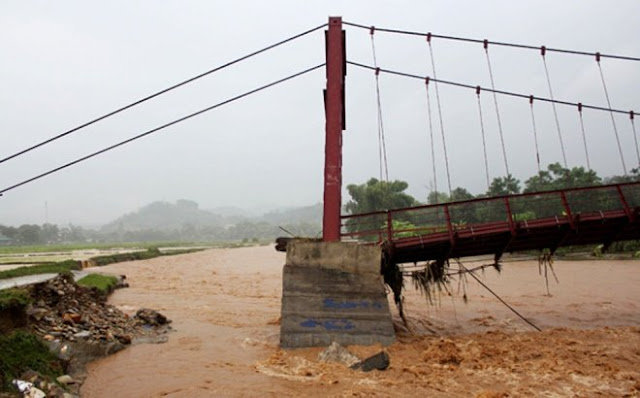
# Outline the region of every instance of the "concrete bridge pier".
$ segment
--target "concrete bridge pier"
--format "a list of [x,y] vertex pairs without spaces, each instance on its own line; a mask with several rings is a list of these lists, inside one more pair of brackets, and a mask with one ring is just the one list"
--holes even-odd
[[328,346],[334,341],[344,345],[370,345],[378,343],[389,345],[396,339],[381,271],[381,250],[380,246],[360,245],[355,243],[294,240],[288,242],[287,246],[286,263],[283,270],[283,289],[281,315],[281,334],[280,343],[283,348],[290,348],[316,346]]

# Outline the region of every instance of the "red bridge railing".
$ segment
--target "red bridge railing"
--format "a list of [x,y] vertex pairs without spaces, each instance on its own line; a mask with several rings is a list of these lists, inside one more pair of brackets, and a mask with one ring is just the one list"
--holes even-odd
[[341,216],[341,237],[345,240],[398,243],[405,242],[419,242],[423,245],[431,241],[447,240],[452,244],[459,237],[475,237],[507,232],[512,236],[523,230],[530,231],[534,229],[557,225],[575,231],[587,221],[625,218],[631,225],[637,220],[640,207],[640,182],[595,186],[485,198],[479,198],[458,202],[421,206],[360,214]]

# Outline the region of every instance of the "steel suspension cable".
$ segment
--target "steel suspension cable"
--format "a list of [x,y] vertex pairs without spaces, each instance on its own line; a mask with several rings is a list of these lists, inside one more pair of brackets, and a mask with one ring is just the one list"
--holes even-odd
[[530,95],[529,100],[531,117],[532,123],[535,147],[538,175],[541,171],[541,164],[539,152],[539,147],[538,143],[537,130],[535,120],[534,108],[533,105],[534,101],[534,97]]
[[211,74],[253,57],[260,54],[307,35],[320,29],[324,28],[327,24],[323,24],[270,45],[216,67],[200,74],[166,88],[119,108],[50,138],[15,153],[0,160],[0,164],[29,152],[64,137],[74,133],[91,125],[134,107],[154,98],[200,79]]
[[[485,40],[476,39],[445,35],[440,35],[436,34],[413,31],[385,28],[377,28],[378,31],[388,33],[425,37],[429,36],[433,38],[474,43],[484,43]],[[492,45],[534,50],[540,50],[539,46],[496,41],[486,41]],[[598,53],[586,52],[582,51],[552,48],[547,47],[547,51],[576,55],[589,56],[594,56]],[[603,58],[609,58],[632,61],[640,61],[640,57],[636,57],[612,54],[599,54]],[[343,21],[343,25],[365,29],[369,29],[370,26],[356,23]]]
[[582,109],[582,103],[579,103],[578,106],[579,117],[582,135],[585,153],[586,157],[586,161],[588,170],[591,170],[590,161],[587,143],[586,135],[583,118]]
[[479,115],[480,125],[481,129],[483,149],[485,170],[487,186],[487,191],[489,191],[490,185],[490,179],[488,167],[488,160],[485,133],[483,118],[481,102],[480,95],[481,89],[478,85],[476,89],[476,93]]
[[[564,165],[568,170],[568,166],[565,149],[559,121],[555,102],[552,102],[552,106],[557,131],[560,144],[561,152],[563,160]],[[543,62],[549,93],[551,100],[553,101],[554,97],[551,84],[549,72],[546,60],[546,47],[542,45],[541,50],[541,54]]]
[[[619,136],[614,117],[613,112],[610,112],[611,119],[613,127],[621,161],[623,167],[624,175],[627,175],[627,170],[620,141]],[[598,52],[596,55],[596,60],[598,67],[599,72],[605,95],[608,106],[611,110],[611,104],[605,80],[600,61],[601,56]]]
[[434,136],[432,118],[432,114],[430,97],[429,86],[429,80],[428,76],[425,80],[426,94],[428,114],[429,128],[430,141],[431,147],[432,169],[433,176],[434,196],[435,204],[439,203],[438,202],[437,175],[436,169],[435,148]]
[[9,191],[52,174],[89,159],[152,134],[182,122],[238,100],[269,88],[306,74],[323,67],[324,63],[309,68],[251,90],[213,105],[167,123],[125,140],[60,166],[0,190],[0,196]]
[[436,98],[437,106],[439,117],[440,128],[442,139],[447,179],[449,192],[449,196],[453,195],[452,194],[452,187],[450,173],[449,162],[446,143],[441,107],[441,103],[439,93],[437,76],[433,51],[431,43],[431,37],[428,33],[427,38],[432,68],[434,79],[433,78],[436,94]]
[[[423,81],[428,76],[419,75],[378,67],[380,72],[403,77],[415,79]],[[469,84],[450,81],[441,79],[431,78],[431,82],[448,85],[475,90],[478,86]],[[481,91],[494,92],[497,94],[525,99],[529,99],[530,95],[502,90],[495,90],[483,87],[481,87]],[[585,104],[584,104],[581,106],[585,109],[589,109],[603,111],[628,115],[630,111]],[[534,96],[534,99],[538,101],[549,102],[554,102],[557,104],[572,106],[577,107],[579,102],[572,102],[554,99],[554,100],[544,97]],[[347,64],[370,70],[376,70],[376,68],[372,66],[352,61],[347,61]]]
[[632,127],[632,130],[634,138],[636,150],[636,152],[638,159],[638,167],[640,167],[640,152],[638,148],[638,141],[636,129],[634,119],[634,112],[630,110],[629,114]]
[[374,65],[376,67],[375,74],[376,95],[377,107],[377,126],[378,130],[379,152],[380,176],[382,182],[384,176],[384,181],[389,182],[388,174],[388,170],[386,146],[382,113],[381,99],[379,85],[379,70],[377,66],[377,59],[374,36],[375,31],[375,27],[370,27],[370,33],[371,45],[373,57]]
[[491,85],[493,92],[493,96],[497,119],[502,150],[506,173],[508,177],[510,174],[507,157],[502,125],[500,115],[495,87],[492,69],[490,58],[488,50],[488,42],[486,39],[483,43],[487,62]]
[[526,318],[516,310],[497,294],[484,283],[472,272],[463,265],[460,260],[456,259],[461,269],[470,275],[482,286],[487,290],[503,304],[508,308],[515,314],[525,322],[531,326],[539,332],[543,331],[539,327]]

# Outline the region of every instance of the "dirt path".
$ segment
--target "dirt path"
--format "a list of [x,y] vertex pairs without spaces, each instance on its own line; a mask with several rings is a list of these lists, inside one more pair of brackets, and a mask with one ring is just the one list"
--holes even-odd
[[[561,284],[550,283],[552,296],[546,296],[544,279],[539,276],[536,262],[507,263],[501,275],[487,269],[483,280],[526,316],[545,330],[537,333],[501,305],[474,281],[466,287],[469,303],[465,305],[453,284],[455,298],[444,295],[437,306],[426,306],[423,298],[409,289],[406,304],[410,327],[419,337],[411,336],[395,318],[399,331],[399,340],[388,349],[393,364],[386,372],[362,373],[350,371],[340,365],[317,363],[318,349],[283,351],[278,348],[281,274],[284,255],[268,247],[212,250],[187,255],[111,265],[103,268],[107,272],[127,274],[131,287],[115,292],[110,302],[131,314],[141,306],[154,308],[171,317],[175,330],[168,343],[157,345],[138,345],[89,365],[89,375],[82,389],[83,397],[142,397],[257,396],[392,396],[423,395],[448,397],[471,396],[497,397],[508,396],[640,396],[640,262],[558,262],[554,265]],[[350,347],[357,355],[375,353],[376,347]]]

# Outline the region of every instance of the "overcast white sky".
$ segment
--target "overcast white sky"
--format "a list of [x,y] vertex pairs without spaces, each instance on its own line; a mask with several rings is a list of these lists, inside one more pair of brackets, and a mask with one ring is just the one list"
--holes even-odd
[[[329,15],[368,25],[569,49],[640,56],[640,2],[634,1],[268,1],[146,1],[93,2],[3,1],[0,7],[0,158],[158,90],[284,38],[326,22]],[[193,199],[205,208],[230,205],[248,208],[313,204],[322,201],[324,126],[322,97],[324,70],[319,71],[217,110],[5,194],[0,200],[0,224],[44,223],[47,202],[49,222],[93,225],[105,222],[155,200]],[[0,189],[156,126],[304,68],[324,62],[324,37],[319,32],[212,76],[21,157],[0,165]],[[380,81],[391,178],[408,181],[412,195],[424,201],[432,182],[425,91],[421,82],[383,75]],[[478,193],[486,190],[476,100],[473,91],[440,86],[443,120],[450,158],[452,183]],[[378,158],[374,78],[371,72],[350,68],[347,78],[347,130],[344,134],[344,184],[361,183],[378,174]],[[607,106],[594,58],[550,53],[547,58],[556,99]],[[535,51],[490,47],[496,88],[548,97],[541,56]],[[528,101],[498,97],[511,170],[522,181],[536,172]],[[483,46],[434,39],[433,48],[439,78],[477,85],[490,86]],[[428,48],[423,38],[378,33],[375,37],[380,66],[423,75],[431,74]],[[607,113],[584,111],[592,165],[603,176],[623,173]],[[640,62],[602,60],[613,108],[640,111]],[[570,166],[586,165],[576,109],[557,107]],[[561,160],[551,105],[535,105],[543,164]],[[504,174],[492,97],[482,95],[491,177]],[[348,57],[353,61],[372,63],[369,32],[347,27]],[[628,168],[637,164],[629,117],[615,116]],[[446,190],[440,139],[436,146],[439,189]]]

